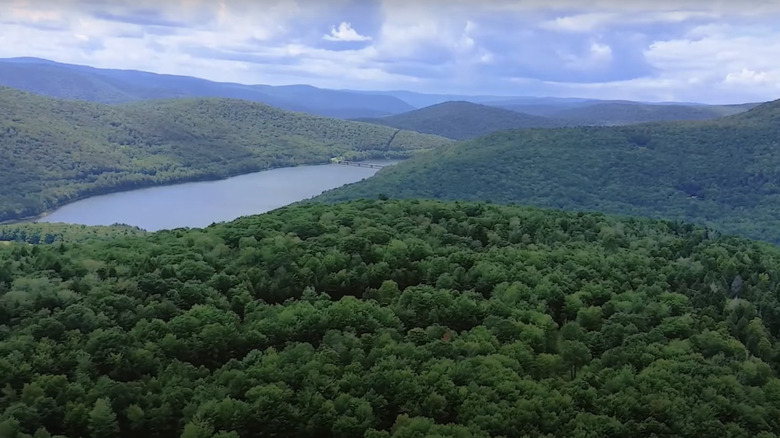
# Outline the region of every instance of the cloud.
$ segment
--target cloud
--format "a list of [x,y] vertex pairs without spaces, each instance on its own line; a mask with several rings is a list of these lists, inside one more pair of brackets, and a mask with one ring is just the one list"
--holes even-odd
[[576,55],[564,53],[559,53],[559,56],[564,60],[564,64],[566,68],[574,70],[585,70],[602,69],[606,68],[613,58],[612,48],[608,45],[593,41],[589,46],[586,53],[582,55]]
[[372,37],[361,35],[355,30],[349,22],[341,22],[338,28],[332,25],[330,33],[323,36],[323,39],[330,41],[349,42],[370,41]]
[[118,22],[134,24],[145,26],[180,27],[187,27],[189,23],[168,19],[160,15],[157,11],[151,10],[137,10],[126,14],[118,14],[107,12],[98,12],[94,14],[94,17],[99,19]]
[[776,74],[771,73],[764,71],[756,71],[744,68],[741,71],[728,73],[724,80],[724,84],[753,85],[758,85],[769,84],[780,85],[780,77]]
[[607,23],[613,22],[620,17],[620,14],[612,13],[589,13],[555,18],[555,19],[542,22],[539,27],[544,29],[571,32],[590,32]]
[[607,27],[628,27],[640,25],[675,23],[687,23],[695,21],[719,18],[719,14],[712,12],[679,10],[677,11],[669,11],[649,12],[645,11],[634,13],[600,12],[565,16],[545,21],[539,24],[541,28],[554,31],[578,33],[588,33],[600,31]]
[[591,0],[585,8],[579,0],[487,0],[479,4],[469,0],[329,0],[323,3],[312,0],[223,0],[216,2],[209,0],[9,0],[0,19],[0,57],[35,56],[64,62],[196,76],[219,81],[275,84],[300,83],[339,88],[387,89],[411,87],[417,91],[518,95],[557,95],[654,100],[732,101],[765,100],[779,97],[780,63],[780,2],[772,0],[727,0],[638,0],[630,2]]

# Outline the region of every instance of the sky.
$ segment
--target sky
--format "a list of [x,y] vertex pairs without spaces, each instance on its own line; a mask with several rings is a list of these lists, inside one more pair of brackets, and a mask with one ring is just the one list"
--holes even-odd
[[28,56],[105,68],[132,69],[200,77],[220,81],[253,84],[308,84],[326,88],[372,90],[410,90],[419,92],[519,96],[549,96],[715,103],[736,103],[780,99],[780,0],[587,0],[311,0],[0,0],[0,58]]

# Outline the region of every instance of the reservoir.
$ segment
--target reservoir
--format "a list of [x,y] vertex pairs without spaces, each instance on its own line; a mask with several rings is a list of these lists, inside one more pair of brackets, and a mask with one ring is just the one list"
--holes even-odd
[[[216,222],[229,221],[242,216],[262,213],[318,195],[324,191],[373,176],[379,169],[335,164],[282,168],[243,175],[215,181],[197,182],[135,190],[91,197],[63,206],[36,220],[40,222],[59,222],[89,225],[107,225],[122,223],[153,231],[183,227],[205,227]],[[374,160],[369,163],[384,165],[394,164],[398,161]]]

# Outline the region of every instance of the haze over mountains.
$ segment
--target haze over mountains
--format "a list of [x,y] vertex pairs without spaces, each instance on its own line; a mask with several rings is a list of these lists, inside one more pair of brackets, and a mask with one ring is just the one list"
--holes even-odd
[[331,117],[346,118],[387,115],[410,110],[415,108],[393,96],[365,95],[317,88],[305,85],[275,86],[261,85],[247,85],[232,83],[220,83],[187,76],[164,75],[140,71],[101,69],[85,66],[66,64],[32,58],[0,59],[0,84],[52,97],[85,100],[103,103],[119,103],[150,99],[198,97],[217,97],[232,98],[264,103],[283,109]]
[[[106,69],[61,63],[35,58],[0,59],[0,85],[11,87],[51,97],[92,101],[102,103],[121,103],[141,100],[194,97],[225,97],[260,102],[283,109],[336,118],[353,119],[375,118],[404,113],[425,107],[452,101],[469,102],[507,109],[526,114],[524,121],[518,119],[515,124],[497,123],[498,128],[543,127],[566,125],[619,124],[666,120],[687,120],[706,119],[735,113],[743,109],[739,106],[683,104],[673,105],[659,105],[636,102],[608,102],[595,99],[449,95],[416,93],[407,91],[373,91],[331,90],[302,85],[273,86],[215,82],[193,77],[156,74],[142,71]],[[485,114],[476,115],[473,107],[462,106],[463,114],[453,106],[449,109],[452,119],[445,123],[461,123],[462,118],[475,116],[479,119],[490,119],[494,113],[484,107]],[[492,127],[477,127],[472,133],[488,133]],[[529,118],[528,114],[556,119],[551,121]],[[462,133],[454,133],[455,138],[464,138]],[[417,114],[412,114],[407,119],[417,119]],[[499,119],[506,119],[511,116],[505,115]],[[390,125],[394,122],[381,123]]]

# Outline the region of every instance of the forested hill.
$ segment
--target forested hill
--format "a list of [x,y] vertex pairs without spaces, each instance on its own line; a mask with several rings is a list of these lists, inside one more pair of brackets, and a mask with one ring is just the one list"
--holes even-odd
[[619,214],[686,220],[715,227],[724,231],[780,243],[780,185],[780,156],[777,152],[780,145],[780,101],[761,105],[744,113],[712,121],[660,123],[613,127],[588,127],[547,130],[523,130],[499,132],[417,157],[381,171],[374,178],[328,192],[314,200],[329,201],[386,195],[395,198],[419,197],[456,200],[488,200],[501,203],[515,203],[574,210],[591,210]]
[[352,158],[405,157],[416,151],[438,147],[450,143],[448,139],[374,125],[319,117],[280,110],[263,104],[227,99],[188,99],[144,102],[115,106],[86,102],[56,100],[8,88],[0,88],[0,188],[0,221],[37,214],[71,200],[90,195],[145,186],[198,179],[212,179],[275,167],[328,162],[334,155]]
[[473,138],[500,130],[540,127],[548,128],[564,126],[563,122],[548,118],[519,113],[514,111],[463,101],[453,101],[434,105],[420,109],[400,114],[380,118],[360,119],[362,121],[403,129],[442,136],[458,140]]
[[482,204],[376,200],[283,209],[202,230],[159,232],[148,237],[37,246],[18,244],[0,245],[0,436],[244,438],[264,436],[307,437],[580,437],[584,436],[773,437],[780,433],[780,312],[780,249],[681,224]]
[[[565,109],[555,112],[549,116],[569,123],[573,125],[619,125],[650,122],[696,120],[709,120],[744,112],[759,104],[727,105],[718,105],[646,104],[635,102],[600,102],[594,104]],[[517,111],[522,111],[524,107],[518,107]]]

